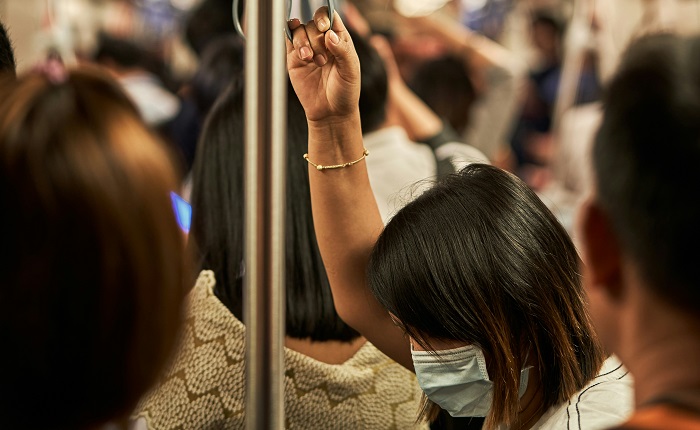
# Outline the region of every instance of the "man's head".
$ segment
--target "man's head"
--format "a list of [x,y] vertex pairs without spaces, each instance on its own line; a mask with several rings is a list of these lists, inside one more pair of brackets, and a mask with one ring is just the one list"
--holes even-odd
[[3,24],[0,21],[0,75],[7,73],[12,75],[16,75],[16,64],[12,44],[8,36],[7,31]]
[[[195,8],[191,12],[188,16],[185,23],[185,38],[198,57],[201,57],[210,43],[219,38],[225,36],[236,35],[233,22],[231,18],[231,0],[204,0]],[[240,1],[238,13],[242,20],[244,16],[243,12],[244,1]]]
[[380,128],[386,119],[386,109],[388,94],[388,79],[386,70],[383,61],[377,52],[371,45],[368,40],[351,31],[351,36],[359,59],[361,70],[361,91],[359,103],[362,131],[366,133],[374,131]]
[[604,99],[604,119],[597,136],[594,151],[596,186],[595,196],[582,212],[581,225],[593,311],[603,337],[614,351],[620,329],[619,311],[638,297],[643,297],[656,308],[664,307],[683,315],[695,315],[700,304],[700,273],[697,269],[700,240],[700,181],[698,177],[700,166],[700,38],[684,38],[668,35],[656,35],[641,39],[630,47],[608,89]]
[[463,59],[451,55],[423,63],[416,71],[411,82],[411,88],[437,115],[446,120],[452,128],[460,134],[464,133],[469,124],[469,114],[477,96],[469,71]]
[[540,10],[535,12],[531,22],[532,42],[536,49],[549,58],[553,58],[558,56],[561,42],[564,32],[564,25],[555,16],[552,12],[545,10]]

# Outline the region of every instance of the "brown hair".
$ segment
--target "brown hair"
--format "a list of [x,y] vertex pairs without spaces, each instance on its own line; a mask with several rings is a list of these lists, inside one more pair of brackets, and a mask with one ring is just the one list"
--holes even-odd
[[176,188],[176,179],[166,150],[143,124],[136,110],[116,84],[95,70],[81,69],[67,74],[65,82],[52,83],[41,74],[30,74],[11,84],[5,82],[0,100],[0,233],[0,272],[3,278],[0,290],[0,337],[3,341],[0,365],[4,372],[0,408],[3,424],[15,428],[85,428],[127,417],[144,391],[153,383],[175,344],[184,290],[183,237],[175,221],[168,190]]

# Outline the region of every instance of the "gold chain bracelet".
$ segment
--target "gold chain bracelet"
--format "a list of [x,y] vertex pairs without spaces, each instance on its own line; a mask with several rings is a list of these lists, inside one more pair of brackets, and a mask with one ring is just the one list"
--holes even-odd
[[336,169],[348,167],[352,166],[358,163],[364,159],[369,155],[369,151],[365,148],[363,148],[363,155],[359,159],[341,164],[333,165],[329,165],[327,166],[313,163],[309,158],[308,153],[304,154],[303,156],[306,161],[320,171],[332,169]]

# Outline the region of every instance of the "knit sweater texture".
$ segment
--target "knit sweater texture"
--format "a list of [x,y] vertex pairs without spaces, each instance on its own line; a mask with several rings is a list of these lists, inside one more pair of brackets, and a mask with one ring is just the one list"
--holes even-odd
[[[150,430],[229,429],[242,429],[245,425],[245,327],[219,300],[214,294],[215,277],[212,271],[202,271],[189,297],[180,347],[173,361],[158,384],[141,402],[133,418],[144,418]],[[290,429],[427,429],[424,423],[416,423],[421,393],[414,374],[394,362],[368,342],[344,363],[337,365],[323,363],[289,349],[284,348],[285,370],[285,428]]]

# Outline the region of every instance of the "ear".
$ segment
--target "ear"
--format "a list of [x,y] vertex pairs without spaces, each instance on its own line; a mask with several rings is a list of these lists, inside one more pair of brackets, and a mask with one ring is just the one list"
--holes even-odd
[[585,283],[589,288],[606,293],[612,298],[619,297],[621,285],[620,281],[622,269],[622,256],[618,241],[608,217],[599,205],[590,197],[583,205],[579,213],[579,236],[581,245],[582,257],[585,267]]

